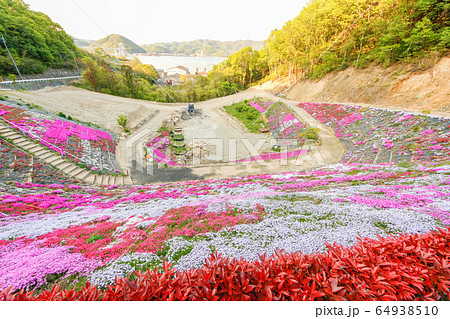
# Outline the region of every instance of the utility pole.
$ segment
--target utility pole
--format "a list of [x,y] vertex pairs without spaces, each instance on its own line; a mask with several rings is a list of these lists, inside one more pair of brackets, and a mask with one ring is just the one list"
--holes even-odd
[[12,61],[21,79],[22,81],[23,79],[23,78],[13,58],[8,48],[4,37],[2,36],[4,35],[1,35],[1,39],[4,44],[4,45],[7,50]]

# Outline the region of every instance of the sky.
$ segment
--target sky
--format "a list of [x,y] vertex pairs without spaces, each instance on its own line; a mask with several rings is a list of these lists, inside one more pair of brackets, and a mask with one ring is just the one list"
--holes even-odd
[[140,45],[158,42],[187,41],[199,39],[206,39],[223,41],[244,40],[266,40],[273,29],[280,29],[285,23],[298,15],[308,0],[226,0],[222,1],[204,0],[56,0],[23,0],[29,5],[31,10],[43,12],[56,22],[60,24],[67,33],[79,39],[97,40],[104,37],[108,34],[120,34]]

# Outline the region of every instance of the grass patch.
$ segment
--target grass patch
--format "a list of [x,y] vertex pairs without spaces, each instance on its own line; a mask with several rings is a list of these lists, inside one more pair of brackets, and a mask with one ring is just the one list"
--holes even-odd
[[103,239],[106,237],[103,235],[98,234],[94,234],[89,237],[89,239],[85,242],[90,243],[94,243],[99,240]]
[[399,162],[401,163],[397,163],[397,167],[398,166],[402,168],[409,168],[414,166],[414,164],[406,162]]
[[288,195],[279,195],[272,197],[265,197],[268,199],[280,201],[294,202],[301,201],[314,201],[315,199],[315,198],[308,196],[303,196],[295,194],[292,194]]
[[358,175],[356,174],[364,172],[366,171],[355,169],[357,170],[353,170],[345,172],[346,175]]
[[259,129],[264,128],[268,128],[268,126],[263,115],[257,110],[250,105],[248,100],[244,100],[244,101],[227,106],[224,107],[224,110],[229,114],[233,116],[241,122],[250,132],[255,133],[260,133]]
[[386,222],[378,221],[374,223],[375,228],[376,227],[379,228],[384,231],[388,234],[398,234],[402,232],[402,231],[398,229],[394,229],[392,226],[394,225]]
[[191,244],[180,249],[173,253],[173,255],[171,256],[172,261],[177,262],[184,256],[188,255],[193,249],[193,247]]
[[307,139],[311,140],[318,141],[318,135],[319,129],[317,128],[308,128],[303,132],[299,135],[300,140],[301,139]]

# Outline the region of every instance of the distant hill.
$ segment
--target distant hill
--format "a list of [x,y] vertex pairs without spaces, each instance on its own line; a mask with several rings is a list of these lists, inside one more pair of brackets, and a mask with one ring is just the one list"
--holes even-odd
[[230,41],[220,41],[203,39],[199,40],[180,42],[160,43],[146,44],[141,46],[150,54],[171,54],[175,55],[198,56],[202,55],[209,56],[215,56],[226,57],[246,47],[250,46],[255,50],[260,50],[263,46],[263,41],[244,40]]
[[129,39],[123,36],[115,34],[112,34],[89,45],[88,47],[93,48],[95,48],[99,46],[99,45],[106,48],[119,48],[118,44],[123,44],[128,53],[146,53],[146,51],[141,47]]
[[96,41],[85,39],[79,39],[72,36],[71,36],[75,44],[78,48],[83,48],[87,47]]

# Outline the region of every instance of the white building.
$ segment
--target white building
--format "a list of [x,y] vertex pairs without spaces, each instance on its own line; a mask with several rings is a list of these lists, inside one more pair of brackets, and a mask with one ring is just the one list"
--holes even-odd
[[173,67],[168,69],[167,71],[167,75],[178,75],[189,74],[189,69],[183,66],[179,65],[180,66]]

